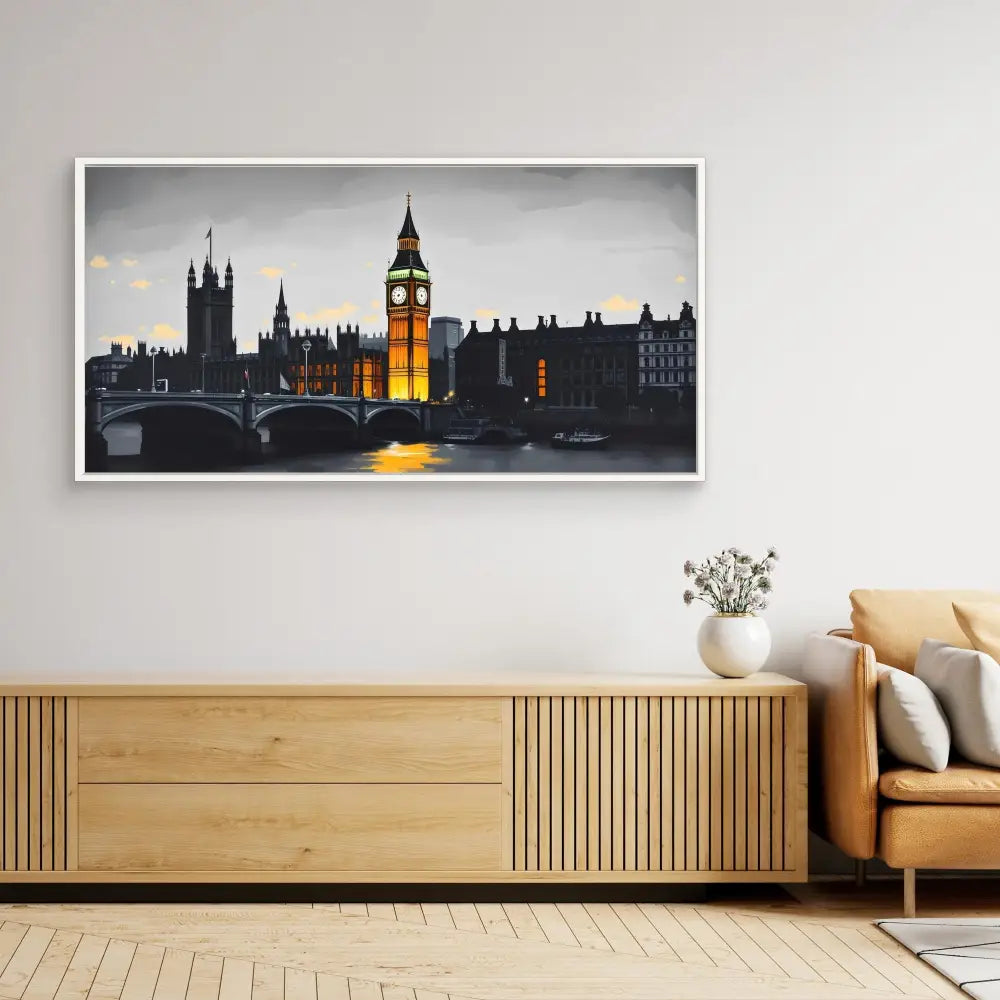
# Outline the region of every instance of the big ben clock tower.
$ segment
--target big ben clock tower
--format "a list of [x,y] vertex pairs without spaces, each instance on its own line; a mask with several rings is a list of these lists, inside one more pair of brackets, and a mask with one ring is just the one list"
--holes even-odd
[[420,240],[412,219],[408,192],[406,213],[397,241],[397,254],[387,273],[386,283],[386,305],[388,321],[388,376],[387,395],[391,398],[427,400],[429,395],[428,328],[431,283],[427,269],[420,255]]

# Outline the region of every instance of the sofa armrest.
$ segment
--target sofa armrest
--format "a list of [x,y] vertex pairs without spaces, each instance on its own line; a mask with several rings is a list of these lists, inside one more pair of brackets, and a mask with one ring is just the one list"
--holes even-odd
[[853,630],[850,628],[839,628],[828,631],[827,635],[849,639],[853,639]]
[[808,688],[810,744],[810,827],[852,858],[867,859],[875,855],[877,830],[878,774],[876,722],[876,669],[874,652],[870,646],[837,636],[812,635],[808,638],[803,672]]

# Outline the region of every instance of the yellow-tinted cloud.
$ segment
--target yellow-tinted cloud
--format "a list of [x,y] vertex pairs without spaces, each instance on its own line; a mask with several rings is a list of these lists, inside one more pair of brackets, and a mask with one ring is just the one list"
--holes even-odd
[[630,311],[639,309],[639,304],[637,299],[627,299],[620,294],[616,294],[600,303],[603,310],[609,312]]
[[340,319],[344,318],[358,311],[359,306],[346,300],[341,306],[323,308],[312,314],[301,312],[295,313],[295,318],[301,322],[321,322]]
[[365,263],[365,267],[367,268],[371,268],[375,265],[373,261],[366,261]]
[[110,263],[107,258],[103,255],[98,254],[91,258],[88,266],[99,269],[104,269],[109,267]]
[[498,311],[492,309],[482,308],[476,308],[475,313],[477,318],[492,318],[499,317]]
[[381,300],[377,299],[371,299],[370,302],[370,307],[375,310],[381,309],[383,304]]
[[151,285],[153,283],[145,279],[138,279],[130,282],[130,287],[136,288],[142,290],[149,288]]
[[125,257],[121,261],[122,265],[126,267],[134,267],[139,263],[138,259]]
[[98,338],[99,340],[106,343],[120,343],[126,348],[130,346],[134,348],[136,344],[136,340],[132,335],[114,336],[105,335]]
[[176,339],[182,336],[181,332],[167,323],[155,323],[152,328],[152,336],[159,339]]
[[297,268],[297,266],[298,266],[296,261],[294,261],[289,264],[290,268]]
[[362,317],[362,320],[367,324],[374,324],[378,322],[379,316],[375,314],[369,314]]
[[687,280],[685,276],[679,273],[674,279],[675,283],[682,284],[686,283]]
[[283,268],[268,266],[264,266],[259,269],[257,273],[269,278],[279,277],[285,273]]
[[140,333],[144,333],[147,329],[146,325],[140,325],[138,329]]

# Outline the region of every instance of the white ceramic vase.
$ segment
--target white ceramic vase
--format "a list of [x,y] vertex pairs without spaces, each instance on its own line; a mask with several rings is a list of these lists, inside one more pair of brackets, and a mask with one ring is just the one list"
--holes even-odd
[[719,676],[729,678],[743,678],[759,670],[765,663],[770,652],[771,640],[767,622],[753,614],[717,613],[704,619],[698,633],[698,651],[705,665]]

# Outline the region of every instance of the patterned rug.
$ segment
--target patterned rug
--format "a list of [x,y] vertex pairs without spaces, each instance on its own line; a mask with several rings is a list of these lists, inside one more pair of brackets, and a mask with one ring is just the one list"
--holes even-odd
[[916,956],[936,969],[976,1000],[1000,1000],[1000,922],[992,918],[928,919],[890,919],[875,921],[876,925],[894,938]]

